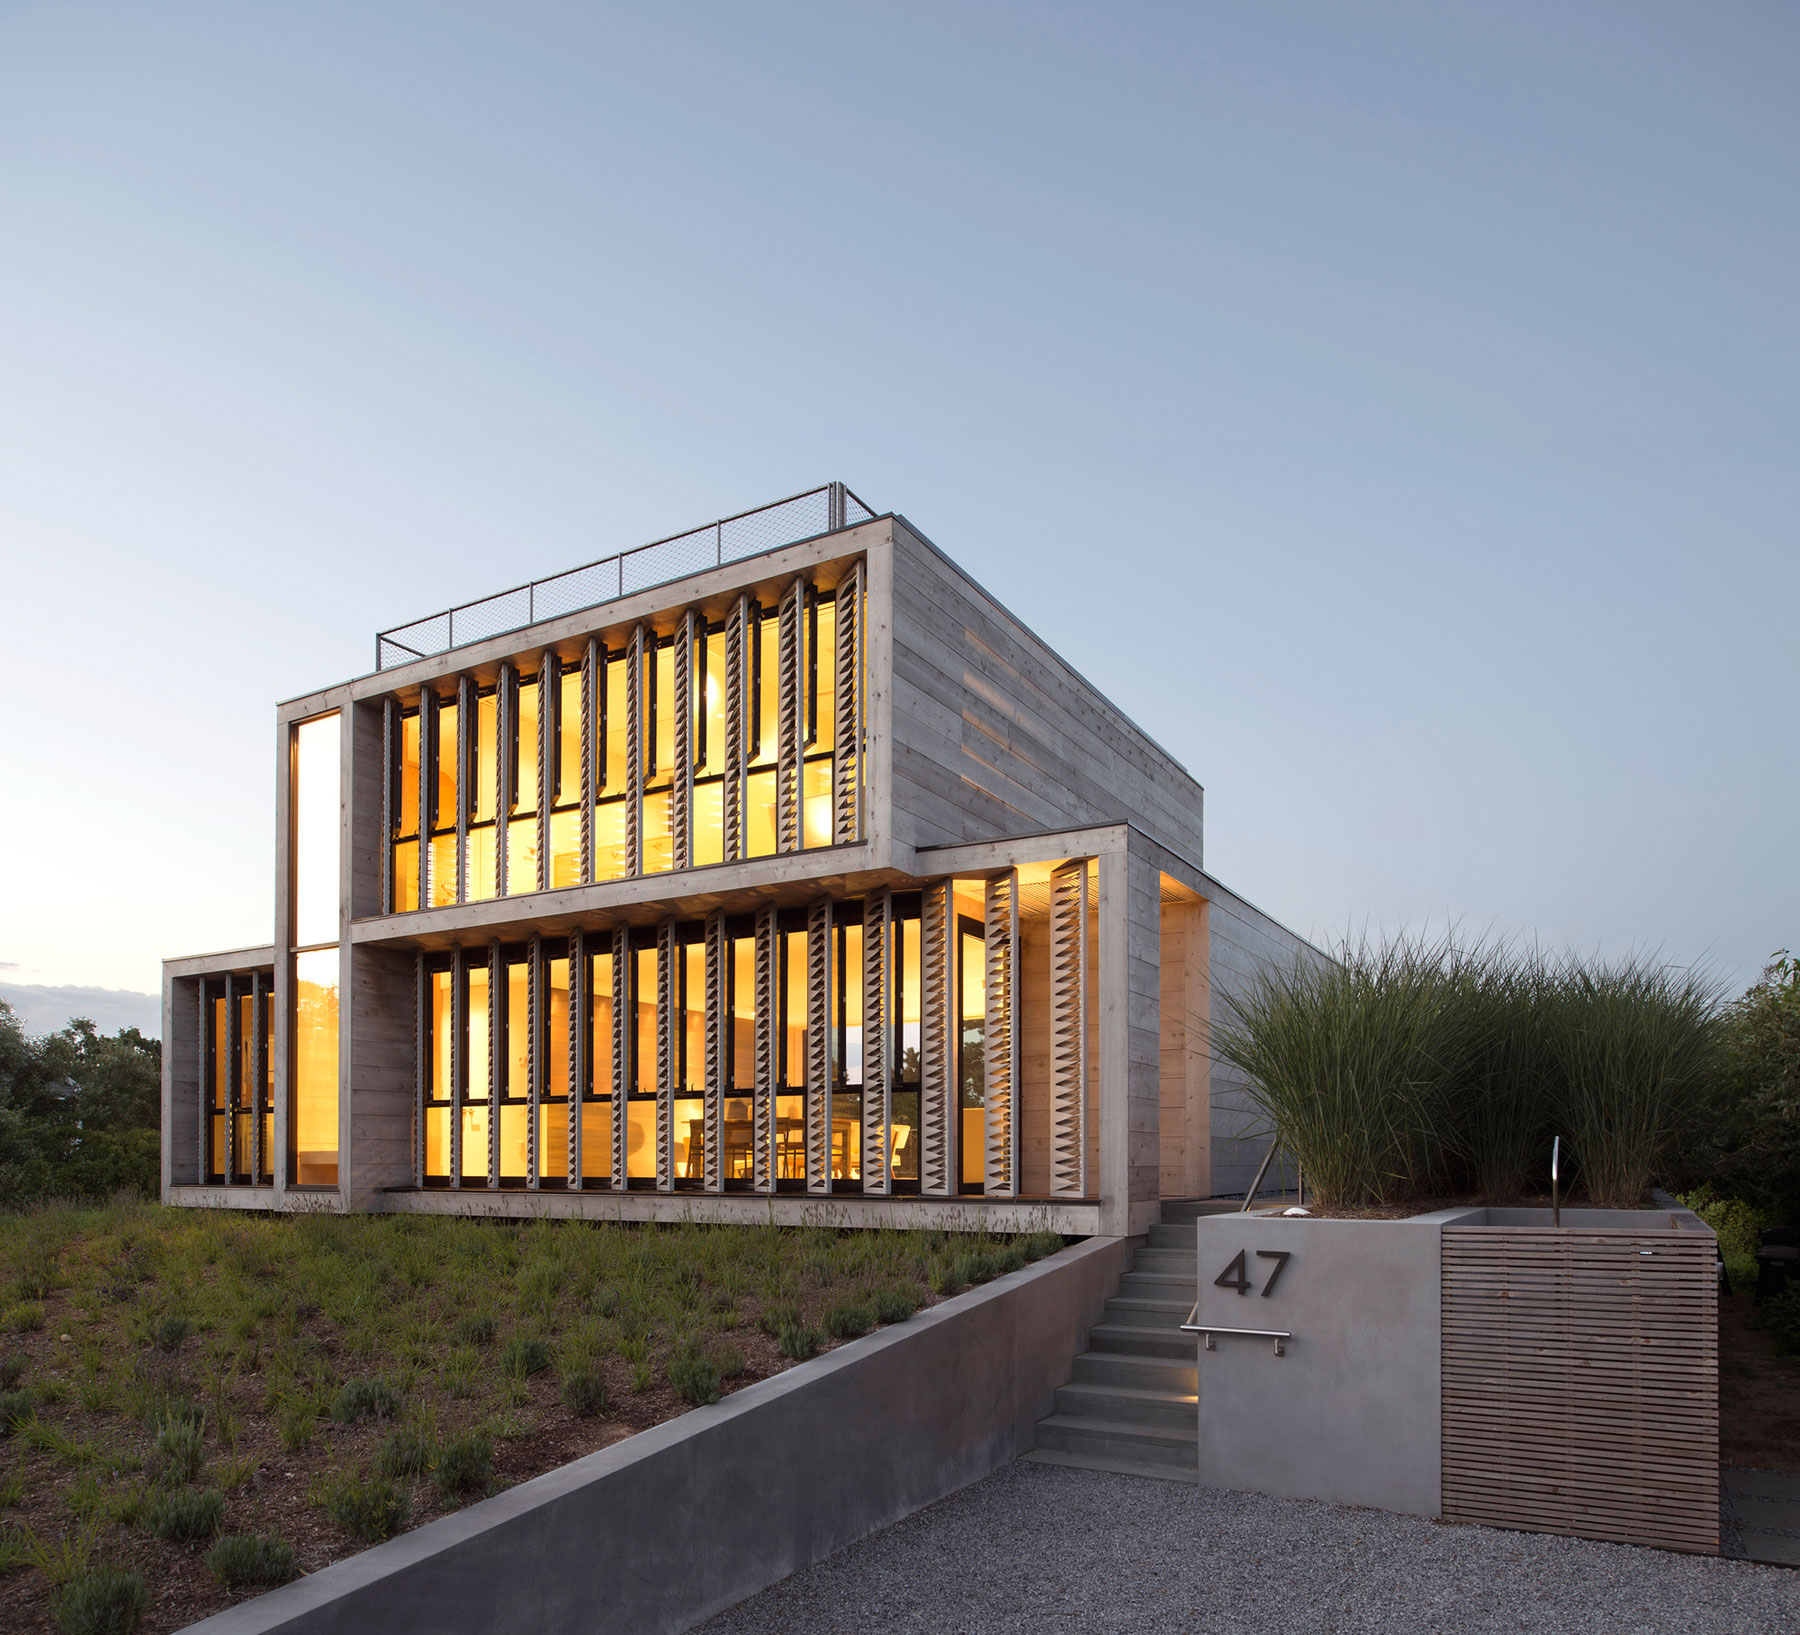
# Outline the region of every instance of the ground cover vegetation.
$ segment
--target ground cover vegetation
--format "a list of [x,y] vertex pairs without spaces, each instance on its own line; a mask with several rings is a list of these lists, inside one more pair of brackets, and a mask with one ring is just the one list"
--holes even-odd
[[48,1198],[106,1198],[122,1187],[134,1187],[148,1197],[158,1190],[161,1046],[133,1028],[102,1037],[91,1022],[80,1018],[59,1032],[39,1038],[26,1034],[11,1007],[0,999],[0,1209]]
[[1651,1183],[1699,1180],[1697,1136],[1717,1125],[1728,1057],[1726,1018],[1718,988],[1704,975],[1636,957],[1610,962],[1504,944],[1421,939],[1344,946],[1335,959],[1269,971],[1227,1002],[1215,1049],[1243,1071],[1278,1140],[1299,1161],[1310,1195],[1325,1207],[1385,1206],[1452,1196],[1510,1200],[1548,1192],[1551,1138],[1563,1138],[1565,1191],[1573,1181],[1595,1205],[1630,1207],[1645,1200]]
[[1054,1233],[1002,1240],[949,1234],[474,1220],[415,1216],[257,1215],[170,1209],[124,1197],[102,1206],[48,1205],[0,1216],[0,1628],[88,1631],[168,1630],[749,1383],[1061,1247]]

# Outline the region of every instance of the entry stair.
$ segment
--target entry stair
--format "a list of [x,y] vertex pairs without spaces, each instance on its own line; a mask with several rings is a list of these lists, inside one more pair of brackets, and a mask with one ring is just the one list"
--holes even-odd
[[1089,1349],[1074,1358],[1072,1380],[1057,1390],[1054,1413],[1037,1423],[1035,1449],[1023,1457],[1036,1462],[1121,1472],[1190,1483],[1198,1481],[1196,1336],[1180,1331],[1196,1301],[1196,1217],[1238,1207],[1235,1203],[1164,1201],[1161,1224],[1150,1229],[1146,1246],[1135,1251],[1129,1269],[1122,1274],[1118,1294],[1107,1302],[1103,1320],[1090,1330]]

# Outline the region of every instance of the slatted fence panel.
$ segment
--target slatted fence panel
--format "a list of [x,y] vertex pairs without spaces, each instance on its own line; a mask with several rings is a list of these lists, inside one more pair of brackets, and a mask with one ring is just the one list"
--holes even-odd
[[1704,1553],[1718,1551],[1717,1293],[1713,1238],[1701,1233],[1450,1227],[1442,1231],[1443,1511],[1445,1518]]

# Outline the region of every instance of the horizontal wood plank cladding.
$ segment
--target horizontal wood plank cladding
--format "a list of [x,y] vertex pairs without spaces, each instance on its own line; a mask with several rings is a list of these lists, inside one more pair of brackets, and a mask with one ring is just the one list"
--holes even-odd
[[910,845],[941,844],[1124,819],[1198,865],[1201,860],[1202,791],[1191,775],[1019,622],[929,546],[896,525],[893,584],[893,804],[896,838]]
[[1713,1238],[1701,1233],[1445,1227],[1442,1235],[1443,1515],[1450,1519],[1703,1553],[1718,1551],[1717,1313]]

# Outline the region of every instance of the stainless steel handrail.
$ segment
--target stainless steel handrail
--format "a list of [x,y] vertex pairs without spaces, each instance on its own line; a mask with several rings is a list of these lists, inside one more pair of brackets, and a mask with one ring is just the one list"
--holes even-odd
[[1285,1355],[1285,1342],[1292,1338],[1291,1331],[1278,1331],[1196,1323],[1194,1319],[1199,1311],[1197,1301],[1187,1321],[1180,1325],[1181,1331],[1199,1333],[1205,1336],[1204,1349],[1215,1350],[1213,1335],[1222,1335],[1271,1339],[1273,1343],[1273,1354],[1278,1357]]

